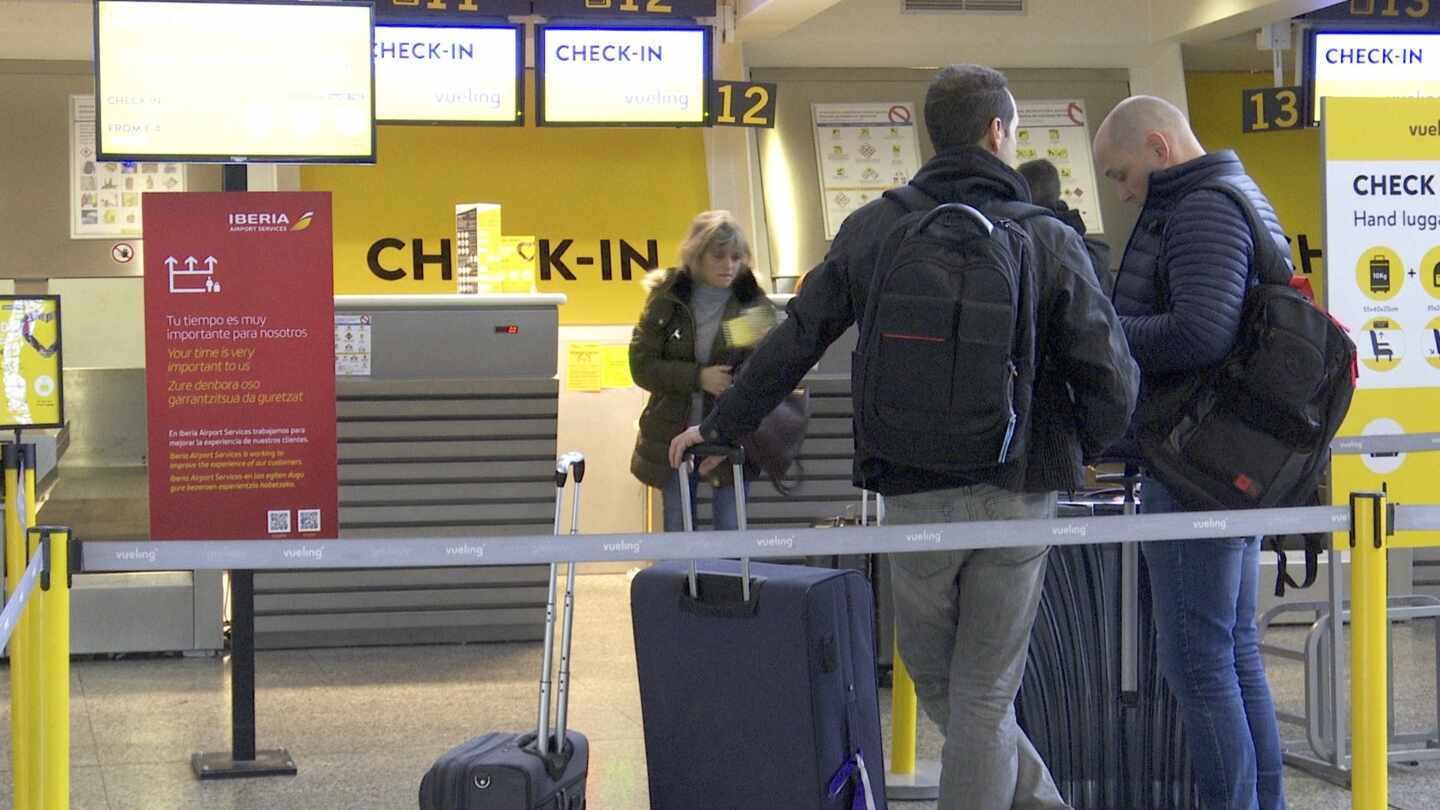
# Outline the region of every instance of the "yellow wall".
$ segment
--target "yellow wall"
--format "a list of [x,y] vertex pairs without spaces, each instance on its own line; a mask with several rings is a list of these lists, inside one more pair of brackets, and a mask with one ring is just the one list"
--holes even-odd
[[[1269,74],[1231,73],[1188,73],[1186,79],[1189,108],[1193,127],[1207,150],[1235,149],[1250,173],[1272,202],[1292,242],[1292,257],[1298,270],[1307,271],[1317,294],[1323,298],[1322,220],[1321,184],[1323,176],[1318,129],[1241,134],[1242,90],[1271,86],[1273,79]],[[1301,255],[1301,236],[1310,253],[1308,264]]]
[[[438,263],[424,266],[424,282],[409,275],[397,281],[381,281],[368,268],[367,254],[377,239],[392,238],[405,242],[404,248],[380,253],[384,268],[411,270],[414,239],[422,239],[425,254],[440,254],[442,239],[454,240],[454,205],[467,202],[501,203],[504,233],[537,235],[542,254],[546,245],[557,254],[566,240],[574,240],[560,258],[577,280],[565,280],[556,272],[546,281],[540,264],[539,292],[565,292],[571,301],[560,310],[563,324],[633,324],[643,300],[643,269],[632,259],[632,280],[622,280],[621,239],[642,256],[649,254],[647,242],[655,239],[660,266],[670,266],[692,216],[708,207],[709,193],[701,129],[650,129],[427,127],[388,126],[380,128],[376,166],[316,166],[302,169],[302,189],[332,191],[335,215],[336,293],[344,294],[455,292],[454,281],[442,282]],[[613,280],[602,281],[603,239],[609,245]]]

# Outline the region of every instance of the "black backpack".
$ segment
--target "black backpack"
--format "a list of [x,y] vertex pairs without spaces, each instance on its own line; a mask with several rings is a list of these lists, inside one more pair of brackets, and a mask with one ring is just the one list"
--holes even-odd
[[1023,459],[1036,366],[1036,285],[1027,236],[1015,221],[1046,210],[1021,204],[990,209],[1007,215],[992,220],[974,208],[957,203],[939,204],[911,185],[884,194],[910,211],[893,228],[881,248],[870,285],[853,365],[855,430],[861,459],[881,459],[892,464],[950,474],[973,474],[996,470]]
[[1230,354],[1217,367],[1183,381],[1155,386],[1145,413],[1137,415],[1137,437],[1150,470],[1187,507],[1199,509],[1233,509],[1301,506],[1310,503],[1329,461],[1329,445],[1346,416],[1355,387],[1356,347],[1338,324],[1295,285],[1288,256],[1282,253],[1249,197],[1229,184],[1211,183],[1197,187],[1224,193],[1240,207],[1252,233],[1257,281],[1246,293],[1238,335]]

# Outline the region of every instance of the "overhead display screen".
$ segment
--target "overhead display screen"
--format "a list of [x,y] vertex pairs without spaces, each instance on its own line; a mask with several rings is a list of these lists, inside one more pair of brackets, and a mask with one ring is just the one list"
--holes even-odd
[[1320,120],[1321,98],[1328,97],[1440,97],[1440,32],[1425,33],[1324,31],[1314,33],[1311,41],[1309,86],[1314,120]]
[[518,26],[466,27],[396,26],[384,25],[375,27],[375,76],[376,118],[382,122],[399,123],[456,122],[469,123],[522,124],[523,72],[523,50],[522,29]]
[[311,2],[176,2],[172,0],[97,0],[95,13],[98,151],[100,160],[180,160],[220,162],[269,161],[374,162],[374,111],[372,50],[373,8],[370,4]]
[[711,72],[709,29],[704,27],[656,28],[538,26],[537,49],[540,73],[537,85],[538,122],[543,125],[700,126],[706,122],[707,90]]

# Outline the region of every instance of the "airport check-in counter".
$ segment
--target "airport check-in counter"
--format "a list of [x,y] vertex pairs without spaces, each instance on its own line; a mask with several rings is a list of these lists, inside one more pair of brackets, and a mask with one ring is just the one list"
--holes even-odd
[[[451,296],[337,296],[336,315],[370,317],[370,374],[337,377],[337,401],[341,538],[469,537],[548,533],[553,529],[558,398],[558,308],[566,299],[559,295]],[[541,639],[542,635],[547,567],[519,566],[360,571],[256,572],[256,646],[263,648]]]
[[[336,314],[369,316],[369,374],[337,377],[340,532],[341,538],[398,538],[543,534],[552,531],[558,397],[558,308],[565,296],[549,295],[336,297]],[[264,648],[540,639],[543,628],[546,568],[518,567],[270,572],[255,573],[256,644]],[[68,441],[39,519],[72,526],[86,540],[145,539],[149,533],[144,369],[66,369]],[[73,596],[72,650],[77,653],[221,650],[223,583],[217,571],[76,575]]]

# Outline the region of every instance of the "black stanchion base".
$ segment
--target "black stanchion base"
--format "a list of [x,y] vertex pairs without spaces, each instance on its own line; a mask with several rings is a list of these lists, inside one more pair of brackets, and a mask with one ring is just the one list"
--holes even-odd
[[298,773],[294,760],[285,749],[258,750],[254,760],[235,760],[230,752],[192,754],[191,762],[194,773],[202,780],[276,776],[292,776]]

